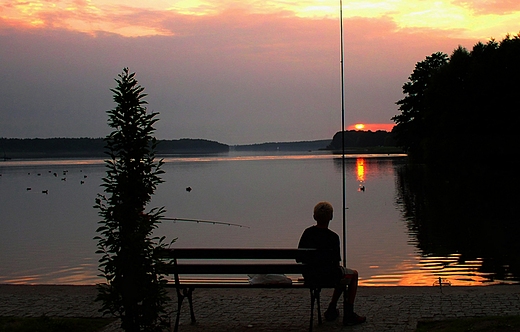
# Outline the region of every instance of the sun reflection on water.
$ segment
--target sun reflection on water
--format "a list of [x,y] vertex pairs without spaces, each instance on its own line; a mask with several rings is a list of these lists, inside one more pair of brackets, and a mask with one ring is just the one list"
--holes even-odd
[[357,176],[357,180],[360,182],[364,182],[365,180],[365,162],[364,158],[357,158],[356,163]]
[[[403,262],[401,265],[395,268],[395,273],[385,274],[374,274],[367,278],[363,279],[359,282],[361,286],[436,286],[442,280],[443,285],[462,286],[473,286],[486,284],[499,283],[490,280],[491,274],[478,271],[483,265],[483,259],[460,261],[461,254],[452,254],[445,257],[439,257],[429,256],[421,257],[414,261]],[[372,269],[377,270],[377,265]]]

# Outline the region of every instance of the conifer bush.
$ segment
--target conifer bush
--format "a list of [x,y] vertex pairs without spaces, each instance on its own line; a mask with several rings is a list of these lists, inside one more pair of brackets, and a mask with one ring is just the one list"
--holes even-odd
[[99,269],[106,282],[99,285],[97,300],[102,302],[101,311],[105,314],[111,314],[121,319],[121,327],[126,331],[159,331],[167,324],[166,305],[169,300],[165,287],[166,280],[161,273],[161,263],[156,255],[157,249],[165,247],[164,238],[154,237],[153,232],[157,227],[164,212],[163,207],[146,210],[147,205],[150,201],[158,184],[163,183],[161,179],[163,160],[155,161],[156,140],[153,134],[155,130],[153,126],[157,119],[157,113],[147,113],[144,90],[135,79],[135,73],[130,73],[128,68],[124,68],[115,80],[118,86],[111,90],[116,107],[108,112],[108,124],[114,131],[105,138],[105,148],[109,157],[105,162],[107,169],[106,176],[103,180],[104,194],[98,194],[95,206],[102,219],[97,230],[97,253],[102,255],[99,261]]

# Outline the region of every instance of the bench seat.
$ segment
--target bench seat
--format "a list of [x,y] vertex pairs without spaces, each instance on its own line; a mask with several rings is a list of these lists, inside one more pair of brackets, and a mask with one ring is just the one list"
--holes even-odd
[[[313,325],[314,304],[317,304],[318,323],[321,323],[320,294],[322,288],[332,288],[336,285],[308,285],[301,277],[311,266],[297,262],[307,261],[317,262],[322,257],[329,257],[331,251],[311,249],[247,249],[180,248],[164,249],[158,255],[165,262],[163,273],[174,277],[174,283],[167,286],[173,286],[176,290],[178,302],[177,313],[174,331],[178,331],[181,307],[184,299],[188,299],[192,324],[196,321],[193,308],[192,293],[197,288],[308,288],[311,294],[310,331],[312,331]],[[245,276],[255,274],[282,274],[291,276],[292,283],[281,283],[251,284]]]

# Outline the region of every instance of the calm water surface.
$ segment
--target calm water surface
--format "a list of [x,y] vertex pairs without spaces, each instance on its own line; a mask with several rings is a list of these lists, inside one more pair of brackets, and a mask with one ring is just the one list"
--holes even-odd
[[[294,155],[247,155],[230,153],[216,156],[165,158],[163,181],[157,190],[150,207],[163,206],[167,209],[166,217],[212,220],[237,224],[244,227],[199,223],[163,221],[156,233],[176,240],[174,247],[266,247],[295,248],[303,229],[313,224],[312,209],[318,201],[329,200],[336,209],[331,228],[341,235],[342,180],[341,159],[326,153],[314,153]],[[99,218],[93,206],[97,193],[102,193],[101,178],[105,176],[105,167],[102,160],[40,160],[36,161],[9,161],[0,163],[1,232],[0,237],[0,283],[94,284],[104,280],[98,277],[95,232]],[[442,257],[422,256],[417,248],[414,235],[407,229],[396,194],[396,170],[403,165],[405,158],[380,158],[365,155],[348,157],[346,170],[347,224],[347,264],[359,271],[362,285],[420,285],[431,286],[440,276],[455,285],[478,285],[487,282],[487,275],[477,272],[482,263],[479,259],[461,262],[457,253],[450,253]]]

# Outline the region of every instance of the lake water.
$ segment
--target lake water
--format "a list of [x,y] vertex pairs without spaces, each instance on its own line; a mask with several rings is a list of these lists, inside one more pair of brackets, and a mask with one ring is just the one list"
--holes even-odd
[[[165,182],[159,185],[150,207],[165,206],[166,217],[210,220],[241,225],[237,226],[203,223],[163,221],[156,234],[165,235],[169,240],[176,238],[175,247],[237,248],[246,247],[259,248],[264,247],[295,248],[303,230],[313,224],[312,211],[317,201],[328,200],[335,206],[335,216],[330,228],[342,234],[342,170],[341,159],[328,153],[250,155],[231,152],[225,155],[166,158],[162,177]],[[97,193],[102,193],[101,182],[106,170],[102,160],[40,160],[36,161],[8,161],[0,163],[0,200],[1,204],[0,235],[0,283],[77,284],[93,284],[104,281],[97,275],[98,257],[95,253],[97,242],[93,239],[99,218],[93,206]],[[416,236],[407,225],[397,191],[396,171],[404,165],[406,159],[402,157],[378,157],[367,155],[352,155],[346,160],[347,236],[347,265],[359,271],[361,285],[369,286],[388,285],[409,285],[432,286],[441,276],[453,285],[480,285],[490,282],[490,274],[481,272],[482,259],[461,260],[459,253],[453,252],[440,256],[426,255],[419,250]]]

